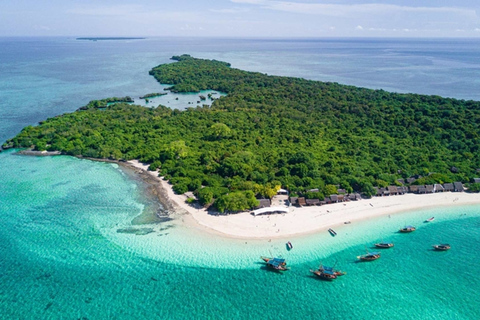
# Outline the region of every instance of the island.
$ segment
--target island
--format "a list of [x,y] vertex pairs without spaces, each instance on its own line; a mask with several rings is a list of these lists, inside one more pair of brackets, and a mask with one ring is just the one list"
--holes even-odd
[[228,62],[195,58],[188,55],[172,57],[177,62],[155,66],[149,73],[161,83],[173,84],[168,90],[175,92],[198,92],[202,90],[212,90],[227,93],[209,106],[200,106],[180,111],[165,107],[149,108],[109,99],[94,101],[74,112],[48,119],[37,126],[27,126],[16,136],[5,143],[3,147],[30,148],[39,151],[58,151],[68,155],[120,161],[138,161],[169,185],[178,196],[190,192],[195,196],[184,201],[220,213],[249,212],[284,189],[290,199],[304,199],[299,205],[319,205],[353,196],[352,200],[386,194],[401,193],[412,186],[422,187],[460,183],[472,191],[479,191],[480,159],[480,102],[413,94],[402,94],[297,78],[274,76],[232,68]]
[[80,38],[76,38],[76,40],[80,40],[97,41],[109,41],[128,40],[143,40],[147,38],[139,37],[78,37]]

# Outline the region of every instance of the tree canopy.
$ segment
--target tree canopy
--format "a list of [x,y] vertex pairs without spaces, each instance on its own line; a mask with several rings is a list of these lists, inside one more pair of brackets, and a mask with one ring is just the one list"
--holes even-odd
[[34,147],[40,150],[58,150],[70,155],[125,160],[136,159],[148,163],[173,183],[175,192],[194,191],[203,205],[213,204],[222,211],[242,210],[256,205],[255,196],[271,196],[276,188],[282,187],[296,193],[303,193],[310,189],[319,189],[319,194],[329,195],[336,187],[372,194],[375,186],[394,184],[397,179],[416,175],[429,176],[425,181],[469,181],[478,174],[480,166],[480,102],[413,94],[402,94],[297,78],[273,76],[231,68],[227,62],[199,59],[183,55],[172,58],[177,62],[156,66],[149,73],[161,83],[173,84],[168,90],[179,92],[189,92],[203,90],[218,90],[228,94],[212,102],[212,106],[189,108],[184,111],[172,110],[164,106],[149,108],[116,101],[121,100],[117,98],[94,101],[74,112],[42,121],[38,126],[28,126],[4,145],[12,147]]

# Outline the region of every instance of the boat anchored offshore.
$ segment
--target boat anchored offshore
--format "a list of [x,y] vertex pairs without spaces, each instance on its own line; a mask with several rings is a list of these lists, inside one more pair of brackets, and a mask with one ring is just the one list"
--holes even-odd
[[338,278],[338,276],[342,276],[346,274],[346,272],[339,270],[333,268],[335,267],[331,267],[320,265],[319,269],[317,270],[324,271],[332,271]]
[[436,218],[432,216],[433,217],[429,217],[431,218],[425,220],[424,222],[427,223],[432,221]]
[[399,232],[403,233],[407,233],[415,231],[417,229],[413,226],[405,226],[405,227],[399,230]]
[[347,273],[340,270],[337,270],[332,267],[331,267],[320,265],[318,269],[316,270],[310,270],[311,273],[324,280],[332,281],[333,280],[340,276],[342,276],[346,274]]
[[376,242],[375,247],[380,248],[390,248],[394,246],[394,244],[393,243],[385,242],[379,242],[381,243],[377,243]]
[[452,247],[448,244],[441,244],[437,245],[433,245],[434,250],[439,251],[446,251],[450,249]]
[[333,229],[329,228],[328,231],[332,236],[336,236],[337,234]]
[[262,256],[261,259],[265,261],[268,267],[278,271],[285,271],[289,269],[290,268],[286,267],[286,263],[285,259],[281,258],[277,258],[273,257],[274,258],[266,257]]
[[359,256],[357,256],[357,260],[358,259],[361,261],[372,261],[380,258],[380,252],[367,252],[366,254]]
[[309,271],[318,277],[323,280],[331,281],[337,278],[337,277],[333,272],[333,271],[322,270],[318,269],[319,270],[311,270]]

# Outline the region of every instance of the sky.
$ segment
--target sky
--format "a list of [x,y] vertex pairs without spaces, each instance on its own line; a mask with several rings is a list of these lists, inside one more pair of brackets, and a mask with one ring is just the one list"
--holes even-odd
[[0,0],[0,36],[140,36],[144,37],[165,36],[210,37],[410,37],[480,37],[480,20],[479,16],[480,0],[278,0],[130,0]]

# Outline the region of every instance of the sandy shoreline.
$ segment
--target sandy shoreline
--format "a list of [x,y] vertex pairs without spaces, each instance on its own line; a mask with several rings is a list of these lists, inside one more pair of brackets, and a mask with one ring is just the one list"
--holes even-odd
[[147,171],[147,166],[135,160],[127,162],[133,167],[139,170],[141,174],[150,176],[159,184],[158,195],[161,202],[167,204],[170,210],[185,217],[190,216],[194,219],[182,219],[186,224],[211,232],[229,237],[244,239],[260,239],[283,238],[290,236],[303,235],[323,230],[343,224],[347,221],[353,222],[397,213],[429,208],[458,205],[480,204],[480,194],[460,192],[450,192],[430,194],[408,194],[396,196],[378,197],[373,198],[321,206],[301,207],[290,207],[289,213],[254,216],[247,212],[229,215],[211,215],[204,209],[198,209],[186,204],[186,195],[176,195],[168,182],[158,177],[158,172]]

